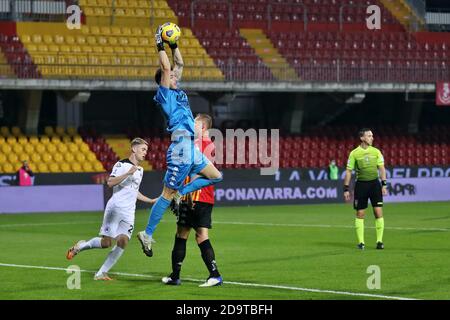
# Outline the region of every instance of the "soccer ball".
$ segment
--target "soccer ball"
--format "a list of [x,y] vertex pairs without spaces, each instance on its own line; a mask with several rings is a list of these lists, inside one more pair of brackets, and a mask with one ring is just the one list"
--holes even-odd
[[161,35],[163,40],[171,44],[175,44],[179,39],[181,35],[181,30],[176,24],[169,22],[162,24],[162,33]]

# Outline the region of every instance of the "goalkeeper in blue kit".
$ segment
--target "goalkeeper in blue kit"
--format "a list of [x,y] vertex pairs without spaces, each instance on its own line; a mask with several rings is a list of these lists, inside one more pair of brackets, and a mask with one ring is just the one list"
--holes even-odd
[[[195,133],[194,128],[194,119],[186,93],[178,87],[183,72],[183,58],[176,43],[170,43],[169,46],[172,52],[174,64],[172,68],[164,46],[164,42],[161,36],[161,27],[159,27],[155,35],[155,40],[160,62],[160,67],[154,76],[158,87],[154,100],[161,108],[167,121],[167,130],[171,135],[172,142],[167,151],[167,169],[164,179],[164,184],[162,193],[152,208],[146,230],[138,233],[138,238],[142,246],[143,252],[149,257],[153,256],[152,246],[153,234],[165,211],[169,206],[172,200],[178,205],[182,196],[210,185],[216,184],[222,180],[222,174],[200,151],[194,144]],[[184,180],[188,176],[194,177],[190,183],[183,185]]]

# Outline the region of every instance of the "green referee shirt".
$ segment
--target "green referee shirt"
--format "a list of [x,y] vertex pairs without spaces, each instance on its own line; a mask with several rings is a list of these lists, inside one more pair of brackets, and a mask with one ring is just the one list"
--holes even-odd
[[360,146],[351,151],[348,160],[347,165],[347,169],[356,171],[356,180],[361,181],[367,181],[374,180],[378,178],[378,166],[384,165],[384,159],[379,149],[371,146],[365,149]]

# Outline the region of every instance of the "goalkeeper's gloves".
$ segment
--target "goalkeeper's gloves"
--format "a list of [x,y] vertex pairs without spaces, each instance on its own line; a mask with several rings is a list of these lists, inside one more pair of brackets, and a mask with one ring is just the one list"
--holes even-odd
[[172,51],[176,49],[178,47],[176,42],[174,43],[169,43],[169,47],[170,47]]
[[155,40],[156,46],[158,50],[158,52],[160,51],[164,51],[164,41],[163,41],[161,33],[162,33],[162,29],[161,26],[159,26],[155,34]]

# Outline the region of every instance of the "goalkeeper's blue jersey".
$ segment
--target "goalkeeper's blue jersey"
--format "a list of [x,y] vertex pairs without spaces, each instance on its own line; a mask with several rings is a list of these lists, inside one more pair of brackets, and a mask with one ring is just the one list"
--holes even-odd
[[170,133],[179,132],[183,134],[187,134],[193,137],[195,133],[194,128],[194,119],[186,93],[180,89],[170,89],[160,85],[154,98],[155,102],[160,105],[167,120],[167,131]]

